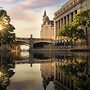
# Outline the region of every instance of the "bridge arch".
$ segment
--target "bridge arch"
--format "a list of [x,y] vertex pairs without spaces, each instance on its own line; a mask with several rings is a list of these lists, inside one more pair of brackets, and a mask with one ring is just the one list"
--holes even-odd
[[34,38],[30,37],[32,38],[27,38],[17,37],[16,40],[17,43],[20,44],[25,45],[29,45],[30,50],[31,49],[36,48],[43,48],[44,46],[49,44],[52,43],[52,39],[48,39],[38,38]]
[[16,41],[17,46],[18,45],[21,45],[30,46],[29,43],[21,41]]
[[38,43],[34,43],[33,46],[34,50],[36,48],[43,48],[47,45],[52,44],[49,42],[36,42]]

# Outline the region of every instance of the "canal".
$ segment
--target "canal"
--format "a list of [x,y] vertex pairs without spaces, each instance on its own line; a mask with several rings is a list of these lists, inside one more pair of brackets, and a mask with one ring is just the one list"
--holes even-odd
[[34,52],[23,51],[19,52],[5,53],[0,53],[0,90],[90,90],[90,53],[88,52],[82,52],[84,53],[76,52],[73,53],[69,52],[49,52],[40,52],[38,53]]

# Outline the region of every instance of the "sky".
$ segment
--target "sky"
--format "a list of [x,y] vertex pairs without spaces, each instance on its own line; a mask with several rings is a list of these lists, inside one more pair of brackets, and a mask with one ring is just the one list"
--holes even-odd
[[0,0],[0,7],[1,7],[6,10],[11,19],[11,23],[15,28],[15,32],[17,37],[30,37],[30,36],[32,33],[33,37],[38,38],[40,37],[40,33],[42,21],[44,11],[46,10],[47,14],[52,21],[54,17],[54,13],[59,9],[61,9],[59,8],[69,0]]

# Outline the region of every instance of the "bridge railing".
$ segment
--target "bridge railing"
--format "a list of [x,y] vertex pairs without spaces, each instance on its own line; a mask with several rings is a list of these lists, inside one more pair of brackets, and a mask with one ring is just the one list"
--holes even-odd
[[52,39],[48,39],[42,38],[33,38],[33,40],[47,40],[52,41]]

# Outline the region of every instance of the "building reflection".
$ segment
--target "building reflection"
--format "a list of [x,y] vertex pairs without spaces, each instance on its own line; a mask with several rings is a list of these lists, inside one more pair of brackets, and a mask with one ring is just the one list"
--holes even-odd
[[29,53],[29,60],[25,59],[23,62],[23,60],[19,61],[24,63],[28,62],[29,63],[31,67],[32,67],[34,63],[38,63],[40,64],[40,68],[42,80],[42,83],[44,90],[47,90],[48,86],[49,86],[50,82],[53,82],[54,86],[54,90],[90,90],[90,53],[63,53],[59,54],[61,53],[56,54],[48,53],[50,54],[46,53]]
[[41,74],[42,79],[43,77],[43,84],[44,90],[46,90],[47,86],[49,85],[50,81],[54,81],[54,66],[53,62],[44,62],[46,63],[42,63],[40,66]]
[[[55,73],[55,77],[54,77],[54,85],[55,85],[55,90],[59,90],[58,87],[60,86],[60,88],[63,88],[61,90],[76,90],[75,87],[73,86],[73,81],[69,78],[63,72],[60,71],[60,68],[62,66],[63,63],[62,62],[56,62],[54,64],[55,65],[55,70],[54,70],[55,71],[54,73]],[[58,85],[60,85],[58,86]]]
[[85,59],[80,59],[76,58],[75,60],[75,58],[72,60],[68,60],[67,58],[62,62],[56,61],[54,64],[55,69],[54,72],[55,70],[54,74],[55,72],[54,76],[54,80],[55,90],[61,90],[59,89],[58,89],[58,85],[64,89],[60,89],[63,90],[86,90],[84,89],[89,90],[90,88],[90,57],[88,57],[84,60]]
[[59,57],[58,60],[56,57],[56,60],[54,60],[49,59],[48,61],[50,60],[50,62],[48,62],[47,61],[43,63],[40,64],[41,75],[43,79],[42,83],[43,83],[44,90],[46,90],[46,89],[48,86],[51,80],[52,82],[53,80],[55,90],[86,90],[84,89],[89,90],[90,88],[90,59],[89,55],[87,56],[84,55],[83,57],[83,55],[81,56],[74,55],[72,59],[72,55],[70,58],[70,54],[69,56],[62,56],[64,57],[63,59]]

